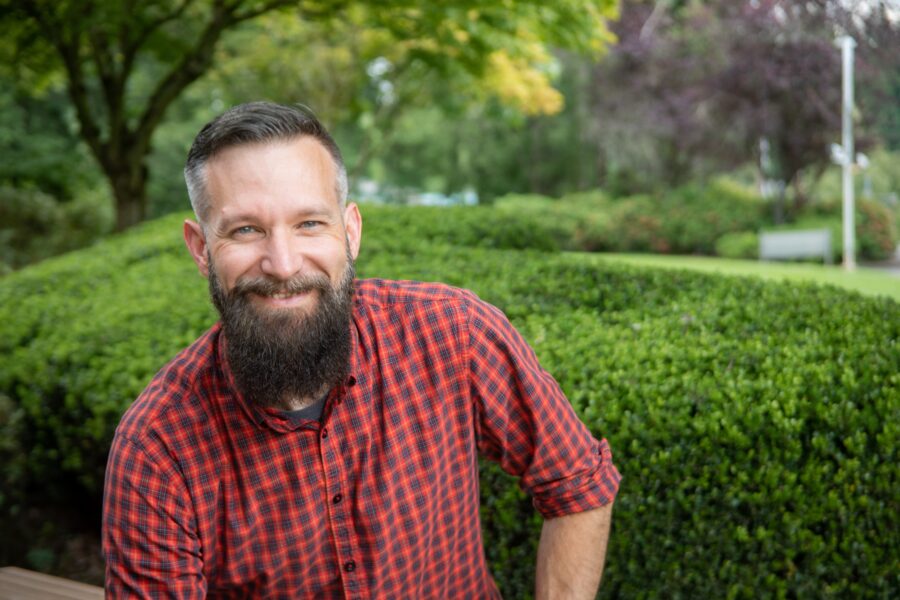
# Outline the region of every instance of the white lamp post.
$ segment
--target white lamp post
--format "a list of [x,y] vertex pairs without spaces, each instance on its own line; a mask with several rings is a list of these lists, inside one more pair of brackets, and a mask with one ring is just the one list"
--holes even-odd
[[842,167],[843,175],[842,179],[843,187],[843,265],[846,270],[854,270],[856,266],[855,255],[854,194],[853,176],[854,146],[852,126],[853,97],[854,93],[853,80],[853,59],[855,42],[851,36],[843,36],[840,40],[842,52],[842,90]]

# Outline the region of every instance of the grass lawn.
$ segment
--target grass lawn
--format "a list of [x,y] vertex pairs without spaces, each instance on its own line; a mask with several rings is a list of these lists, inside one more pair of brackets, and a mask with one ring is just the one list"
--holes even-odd
[[828,266],[810,263],[765,262],[746,260],[737,260],[692,256],[680,256],[637,254],[610,254],[593,255],[602,260],[637,265],[670,268],[680,268],[742,276],[754,276],[766,279],[798,281],[802,280],[846,288],[868,295],[889,296],[900,303],[900,277],[878,269],[860,268],[853,272],[846,272],[838,265]]

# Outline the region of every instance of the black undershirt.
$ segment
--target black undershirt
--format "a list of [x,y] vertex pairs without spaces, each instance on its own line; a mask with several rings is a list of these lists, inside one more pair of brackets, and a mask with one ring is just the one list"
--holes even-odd
[[327,392],[313,403],[303,408],[295,410],[283,411],[284,416],[295,422],[306,420],[319,420],[323,412],[325,402],[330,392]]

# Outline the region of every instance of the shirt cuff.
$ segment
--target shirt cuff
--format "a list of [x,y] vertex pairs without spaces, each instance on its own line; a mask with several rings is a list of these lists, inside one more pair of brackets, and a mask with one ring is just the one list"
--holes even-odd
[[621,477],[612,460],[612,455],[607,439],[597,443],[593,470],[550,486],[542,486],[541,490],[534,493],[533,504],[536,509],[546,519],[588,511],[608,504],[613,501],[618,491]]

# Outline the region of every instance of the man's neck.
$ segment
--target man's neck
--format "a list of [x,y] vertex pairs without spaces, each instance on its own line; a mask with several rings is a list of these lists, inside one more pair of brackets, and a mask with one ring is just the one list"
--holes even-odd
[[290,411],[302,410],[320,401],[324,401],[330,390],[330,386],[323,386],[315,396],[293,396],[283,397],[277,407],[283,410]]

